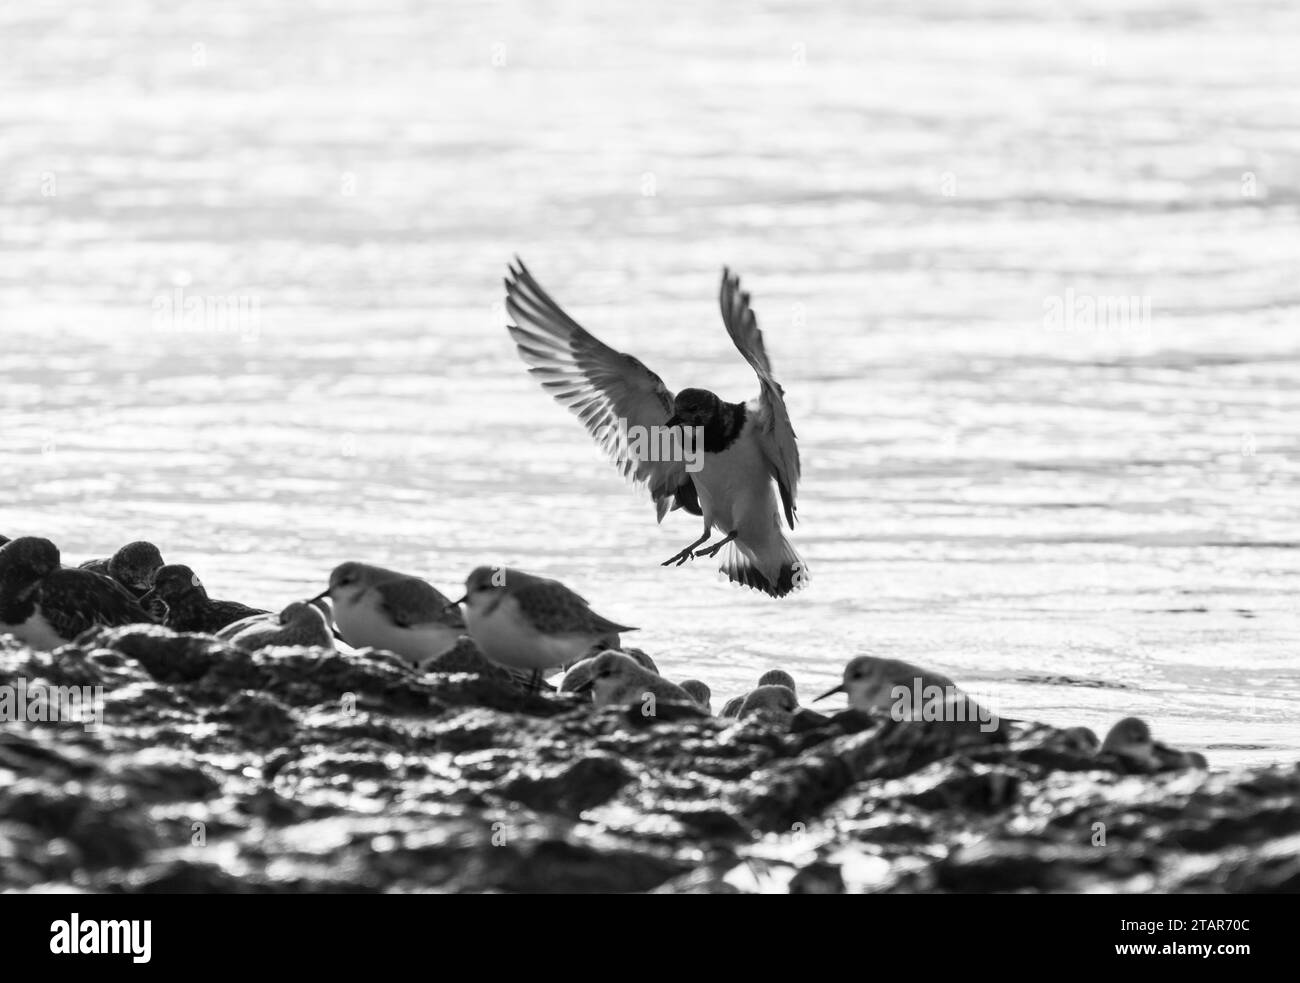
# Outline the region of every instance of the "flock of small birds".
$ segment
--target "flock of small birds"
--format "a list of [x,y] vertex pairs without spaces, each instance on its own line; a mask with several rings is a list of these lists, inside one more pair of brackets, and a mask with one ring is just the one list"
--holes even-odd
[[[53,650],[93,627],[155,622],[179,632],[206,632],[247,650],[296,645],[334,647],[336,643],[388,651],[422,669],[467,635],[486,658],[536,689],[562,671],[561,691],[588,695],[598,707],[662,701],[694,705],[712,713],[712,691],[700,680],[670,682],[647,654],[622,644],[621,635],[636,630],[595,613],[584,598],[559,581],[504,567],[478,567],[467,577],[464,596],[453,602],[423,578],[360,562],[346,562],[334,568],[323,591],[275,613],[210,596],[190,566],[166,563],[154,543],[129,542],[110,557],[65,568],[57,547],[46,538],[0,538],[0,629],[37,648]],[[517,260],[504,283],[510,333],[520,356],[550,395],[576,415],[624,476],[648,489],[659,521],[676,509],[703,518],[703,535],[663,563],[680,567],[696,557],[722,556],[720,571],[732,582],[780,598],[800,588],[809,579],[807,566],[784,534],[783,521],[794,529],[800,466],[797,440],[748,295],[740,290],[739,279],[724,268],[718,302],[727,334],[758,377],[760,395],[746,403],[728,403],[707,389],[689,388],[674,393],[638,359],[607,346],[569,317]],[[891,710],[895,686],[933,686],[960,694],[951,679],[897,660],[861,656],[848,661],[842,683],[816,699],[844,692],[850,707],[864,711]],[[802,712],[794,678],[774,669],[722,706],[722,717],[792,716]],[[1130,717],[1115,725],[1099,749],[1143,763],[1162,753],[1144,722]],[[678,434],[680,454],[656,455],[626,438],[632,432]],[[701,452],[693,468],[684,452],[688,431],[698,436]],[[1080,727],[1080,743],[1097,751],[1097,736]],[[963,694],[965,719],[974,719],[979,706]],[[716,529],[724,536],[699,550]]]
[[[333,569],[325,589],[310,599],[294,601],[277,614],[234,601],[212,598],[189,566],[165,563],[158,546],[146,541],[128,543],[109,557],[66,568],[57,547],[48,538],[0,536],[0,629],[32,647],[50,651],[95,628],[157,623],[178,632],[210,634],[246,651],[282,646],[350,647],[388,651],[421,669],[468,636],[486,658],[535,690],[563,671],[559,692],[587,695],[594,707],[646,705],[649,701],[685,704],[713,714],[710,686],[695,678],[676,683],[662,676],[654,660],[639,649],[623,646],[621,636],[637,629],[611,621],[592,610],[585,599],[561,582],[505,567],[480,566],[467,577],[464,596],[453,602],[425,579],[363,563],[346,562]],[[938,687],[943,693],[962,693],[948,677],[903,661],[860,655],[847,662],[841,682],[816,698],[816,702],[843,692],[850,708],[868,712],[897,712],[896,687]],[[1073,728],[1074,743],[1089,753],[1112,754],[1152,771],[1179,755],[1182,766],[1206,768],[1205,758],[1194,752],[1180,754],[1155,741],[1146,722],[1132,716],[1119,721],[1101,742],[1088,728]],[[787,720],[812,710],[801,706],[794,677],[775,668],[758,677],[755,687],[726,701],[718,715],[742,720],[755,715]],[[971,709],[960,719],[977,720],[977,705],[963,694]]]

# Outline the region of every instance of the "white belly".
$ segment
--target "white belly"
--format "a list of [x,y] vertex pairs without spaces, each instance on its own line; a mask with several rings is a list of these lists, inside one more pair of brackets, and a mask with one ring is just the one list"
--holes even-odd
[[741,539],[747,541],[766,540],[773,526],[773,517],[779,516],[772,480],[758,444],[749,430],[751,423],[747,421],[743,431],[730,447],[718,454],[705,454],[702,470],[691,475],[697,491],[705,521],[724,533],[738,532]]
[[418,664],[423,664],[454,646],[461,633],[459,629],[435,624],[406,627],[396,625],[380,611],[371,595],[363,594],[358,601],[343,599],[333,602],[335,623],[348,644],[356,648],[370,647],[389,651]]
[[546,635],[534,628],[519,612],[517,601],[512,597],[505,597],[486,617],[469,605],[466,615],[469,634],[481,652],[491,661],[504,666],[555,671],[588,652],[596,641],[592,636],[574,634]]
[[59,636],[43,615],[38,604],[30,617],[22,625],[11,625],[0,623],[0,633],[10,633],[33,649],[49,651],[66,644],[66,640]]

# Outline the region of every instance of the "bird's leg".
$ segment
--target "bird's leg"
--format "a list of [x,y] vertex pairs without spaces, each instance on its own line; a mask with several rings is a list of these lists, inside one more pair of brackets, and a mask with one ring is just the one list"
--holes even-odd
[[665,566],[676,564],[678,567],[696,555],[694,550],[708,539],[711,532],[711,526],[706,526],[702,536],[660,565]]
[[694,555],[697,557],[713,557],[726,545],[736,538],[737,534],[734,530],[724,538],[713,544],[707,549],[698,551]]

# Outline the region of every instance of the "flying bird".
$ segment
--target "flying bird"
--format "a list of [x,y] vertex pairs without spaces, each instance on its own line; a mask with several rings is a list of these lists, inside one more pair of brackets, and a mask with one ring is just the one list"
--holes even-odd
[[[732,581],[779,598],[807,582],[808,568],[784,534],[781,516],[794,529],[800,464],[796,438],[784,401],[784,391],[775,379],[748,294],[740,290],[739,279],[724,268],[719,297],[723,322],[734,344],[759,377],[759,396],[746,402],[729,403],[708,389],[688,388],[672,393],[660,377],[636,358],[605,345],[566,314],[539,285],[519,260],[505,281],[507,310],[514,321],[507,327],[524,361],[556,400],[574,412],[625,477],[649,489],[660,523],[668,512],[680,508],[703,519],[703,535],[663,563],[681,565],[694,557],[723,555],[720,570]],[[673,453],[662,454],[654,437],[666,430],[678,434]],[[687,459],[691,436],[702,436],[702,460],[694,467]],[[700,550],[716,529],[723,538]]]

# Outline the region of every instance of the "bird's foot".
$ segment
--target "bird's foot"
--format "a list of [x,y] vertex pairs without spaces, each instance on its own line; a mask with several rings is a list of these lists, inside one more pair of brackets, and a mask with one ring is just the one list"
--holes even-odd
[[687,547],[661,564],[663,566],[675,565],[679,567],[699,554],[694,553],[692,547]]
[[731,540],[725,540],[706,548],[695,552],[692,556],[697,557],[711,558],[715,557],[718,553]]

